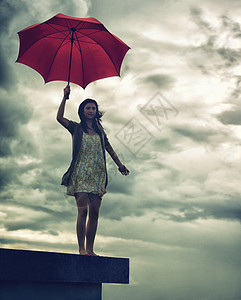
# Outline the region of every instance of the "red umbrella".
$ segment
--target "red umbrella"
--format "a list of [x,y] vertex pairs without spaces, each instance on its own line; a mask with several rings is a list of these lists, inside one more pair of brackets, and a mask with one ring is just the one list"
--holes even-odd
[[45,83],[57,80],[71,82],[79,85],[84,88],[90,83],[96,80],[113,76],[120,76],[120,70],[122,62],[126,53],[130,48],[122,41],[107,30],[97,19],[91,18],[76,18],[61,14],[57,15],[43,23],[33,25],[19,32],[20,45],[19,54],[16,62],[22,63],[36,70],[44,78]]

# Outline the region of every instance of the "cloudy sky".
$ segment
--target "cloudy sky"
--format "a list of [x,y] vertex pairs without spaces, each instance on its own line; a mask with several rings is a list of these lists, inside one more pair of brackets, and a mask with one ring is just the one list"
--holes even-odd
[[178,0],[112,0],[71,0],[67,1],[53,0],[2,0],[1,4],[0,87],[0,247],[74,253],[78,253],[75,231],[76,210],[74,198],[66,196],[60,181],[69,164],[71,157],[71,135],[56,122],[56,114],[66,82],[53,82],[45,85],[41,75],[24,65],[15,63],[18,53],[19,42],[17,32],[33,24],[42,22],[59,13],[80,17],[95,17],[131,47],[125,58],[121,71],[121,78],[115,77],[93,82],[84,90],[73,83],[71,96],[66,109],[66,117],[78,121],[77,108],[80,102],[89,96],[96,99],[104,112],[103,123],[112,145],[131,172],[130,176],[121,176],[112,161],[108,158],[109,179],[108,193],[104,195],[96,244],[96,252],[106,256],[129,257],[131,265],[130,286],[104,285],[103,292],[104,299],[174,300],[179,299],[232,300],[240,299],[241,199],[241,63],[241,2],[234,0],[207,1]]

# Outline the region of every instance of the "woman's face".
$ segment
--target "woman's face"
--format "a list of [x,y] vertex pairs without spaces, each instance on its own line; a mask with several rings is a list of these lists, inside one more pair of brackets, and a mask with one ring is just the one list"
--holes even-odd
[[93,119],[96,115],[96,105],[93,103],[89,103],[85,105],[84,110],[84,115],[86,119]]

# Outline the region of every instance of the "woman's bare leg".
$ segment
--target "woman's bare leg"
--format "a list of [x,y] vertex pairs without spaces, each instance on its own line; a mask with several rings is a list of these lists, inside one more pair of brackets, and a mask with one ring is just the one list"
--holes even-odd
[[96,235],[97,227],[98,225],[99,211],[101,203],[101,198],[96,195],[95,194],[95,198],[91,204],[90,202],[89,209],[89,217],[86,232],[86,254],[91,255],[96,255],[93,250],[95,237]]
[[76,202],[78,209],[77,221],[76,226],[77,237],[79,246],[79,253],[82,255],[86,254],[85,247],[86,226],[87,211],[88,195],[87,193],[77,193],[75,196]]

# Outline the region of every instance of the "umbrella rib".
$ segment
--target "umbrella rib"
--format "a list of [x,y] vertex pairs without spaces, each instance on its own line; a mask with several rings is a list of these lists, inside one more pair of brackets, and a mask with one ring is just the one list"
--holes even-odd
[[[57,31],[54,33],[58,32],[62,34],[66,37],[68,37],[68,34],[67,35],[63,33],[66,31],[68,32],[69,30],[70,29],[66,29],[62,31],[56,28],[52,25],[48,24],[50,23],[44,23],[46,24],[55,30]],[[52,33],[48,35],[54,34]]]
[[[76,31],[80,34],[82,34],[84,38],[85,37],[90,37],[90,39],[91,39],[90,35],[92,35],[96,33],[102,31],[100,30],[96,30],[95,32],[91,32],[90,34],[85,34],[77,29]],[[82,41],[86,43],[90,43],[92,42],[88,42]],[[94,43],[98,43],[95,41],[94,39]],[[86,29],[88,29],[87,27]]]
[[[51,37],[50,36],[51,34],[55,34],[53,33],[52,33],[48,35],[45,35],[41,37],[37,40],[36,40],[34,44],[29,45],[25,50],[24,53],[25,53],[35,44],[41,40],[45,38],[52,39],[61,39],[63,38]],[[65,38],[64,41],[67,37],[68,39],[68,35],[64,34]],[[59,31],[59,33],[64,33],[60,31]],[[51,26],[51,27],[55,29],[55,28]],[[49,23],[48,25],[50,26]]]
[[71,25],[71,24],[68,19],[64,19],[67,27],[70,31]]
[[[44,36],[43,38],[50,39],[62,40],[64,38],[60,37],[49,36],[51,35],[47,36]],[[67,36],[66,37],[67,39]],[[42,38],[41,38],[41,39],[42,39]]]
[[[82,21],[80,22],[74,27],[78,33],[83,35],[85,37],[89,37],[89,36],[98,32],[102,30],[100,29],[96,29],[96,31],[92,32],[89,34],[85,34],[82,32],[81,31],[81,30],[85,30],[94,29],[92,28],[83,28],[83,27],[85,24],[86,23]],[[77,28],[80,24],[81,27]],[[78,39],[77,36],[76,34],[76,39]],[[88,43],[87,41],[86,43]],[[66,21],[67,23],[67,20]]]
[[79,50],[81,56],[82,68],[82,73],[83,81],[83,85],[85,85],[85,81],[84,70],[84,65],[82,53],[81,48],[79,41],[79,40],[76,33],[75,34],[78,45],[77,49]]
[[76,31],[78,29],[76,28],[80,25],[79,29],[83,29],[84,24],[85,23],[81,21],[78,23],[77,24],[75,27]]
[[[46,24],[55,30],[57,31],[55,33],[51,33],[47,36],[46,34],[44,37],[49,38],[61,39],[62,38],[54,37],[49,37],[49,36],[58,32],[62,34],[67,37],[70,35],[68,34],[71,27],[70,21],[69,23],[68,20],[65,20],[66,24],[66,27],[62,26],[64,25],[58,25],[63,27],[66,28],[66,29],[62,31],[56,28],[52,25],[48,24],[50,23],[44,23]],[[84,22],[82,21],[76,25],[76,27],[74,27],[78,33],[82,34],[85,37],[89,37],[89,36],[98,32],[102,30],[96,30],[96,31],[89,34],[90,35],[85,34],[79,30],[87,30],[92,28],[83,28],[84,24]],[[77,28],[77,26],[81,24],[83,26],[79,28]],[[64,33],[66,30],[67,34]]]
[[[57,55],[58,51],[63,45],[63,44],[66,40],[68,37],[67,35],[64,40],[63,40],[59,46],[57,51],[56,52],[49,68],[48,74],[47,74],[45,82],[47,82],[47,80],[49,76],[52,66]],[[65,46],[68,42],[64,44]]]
[[[91,39],[102,48],[111,61],[113,65],[114,66],[117,73],[117,75],[118,73],[120,77],[120,74],[112,59],[104,47],[98,42],[93,38],[91,37],[88,36],[90,35],[85,35],[81,32],[84,36],[89,37]],[[90,33],[92,34],[96,33],[95,31],[94,33]],[[103,31],[101,30],[100,30],[98,31]]]

